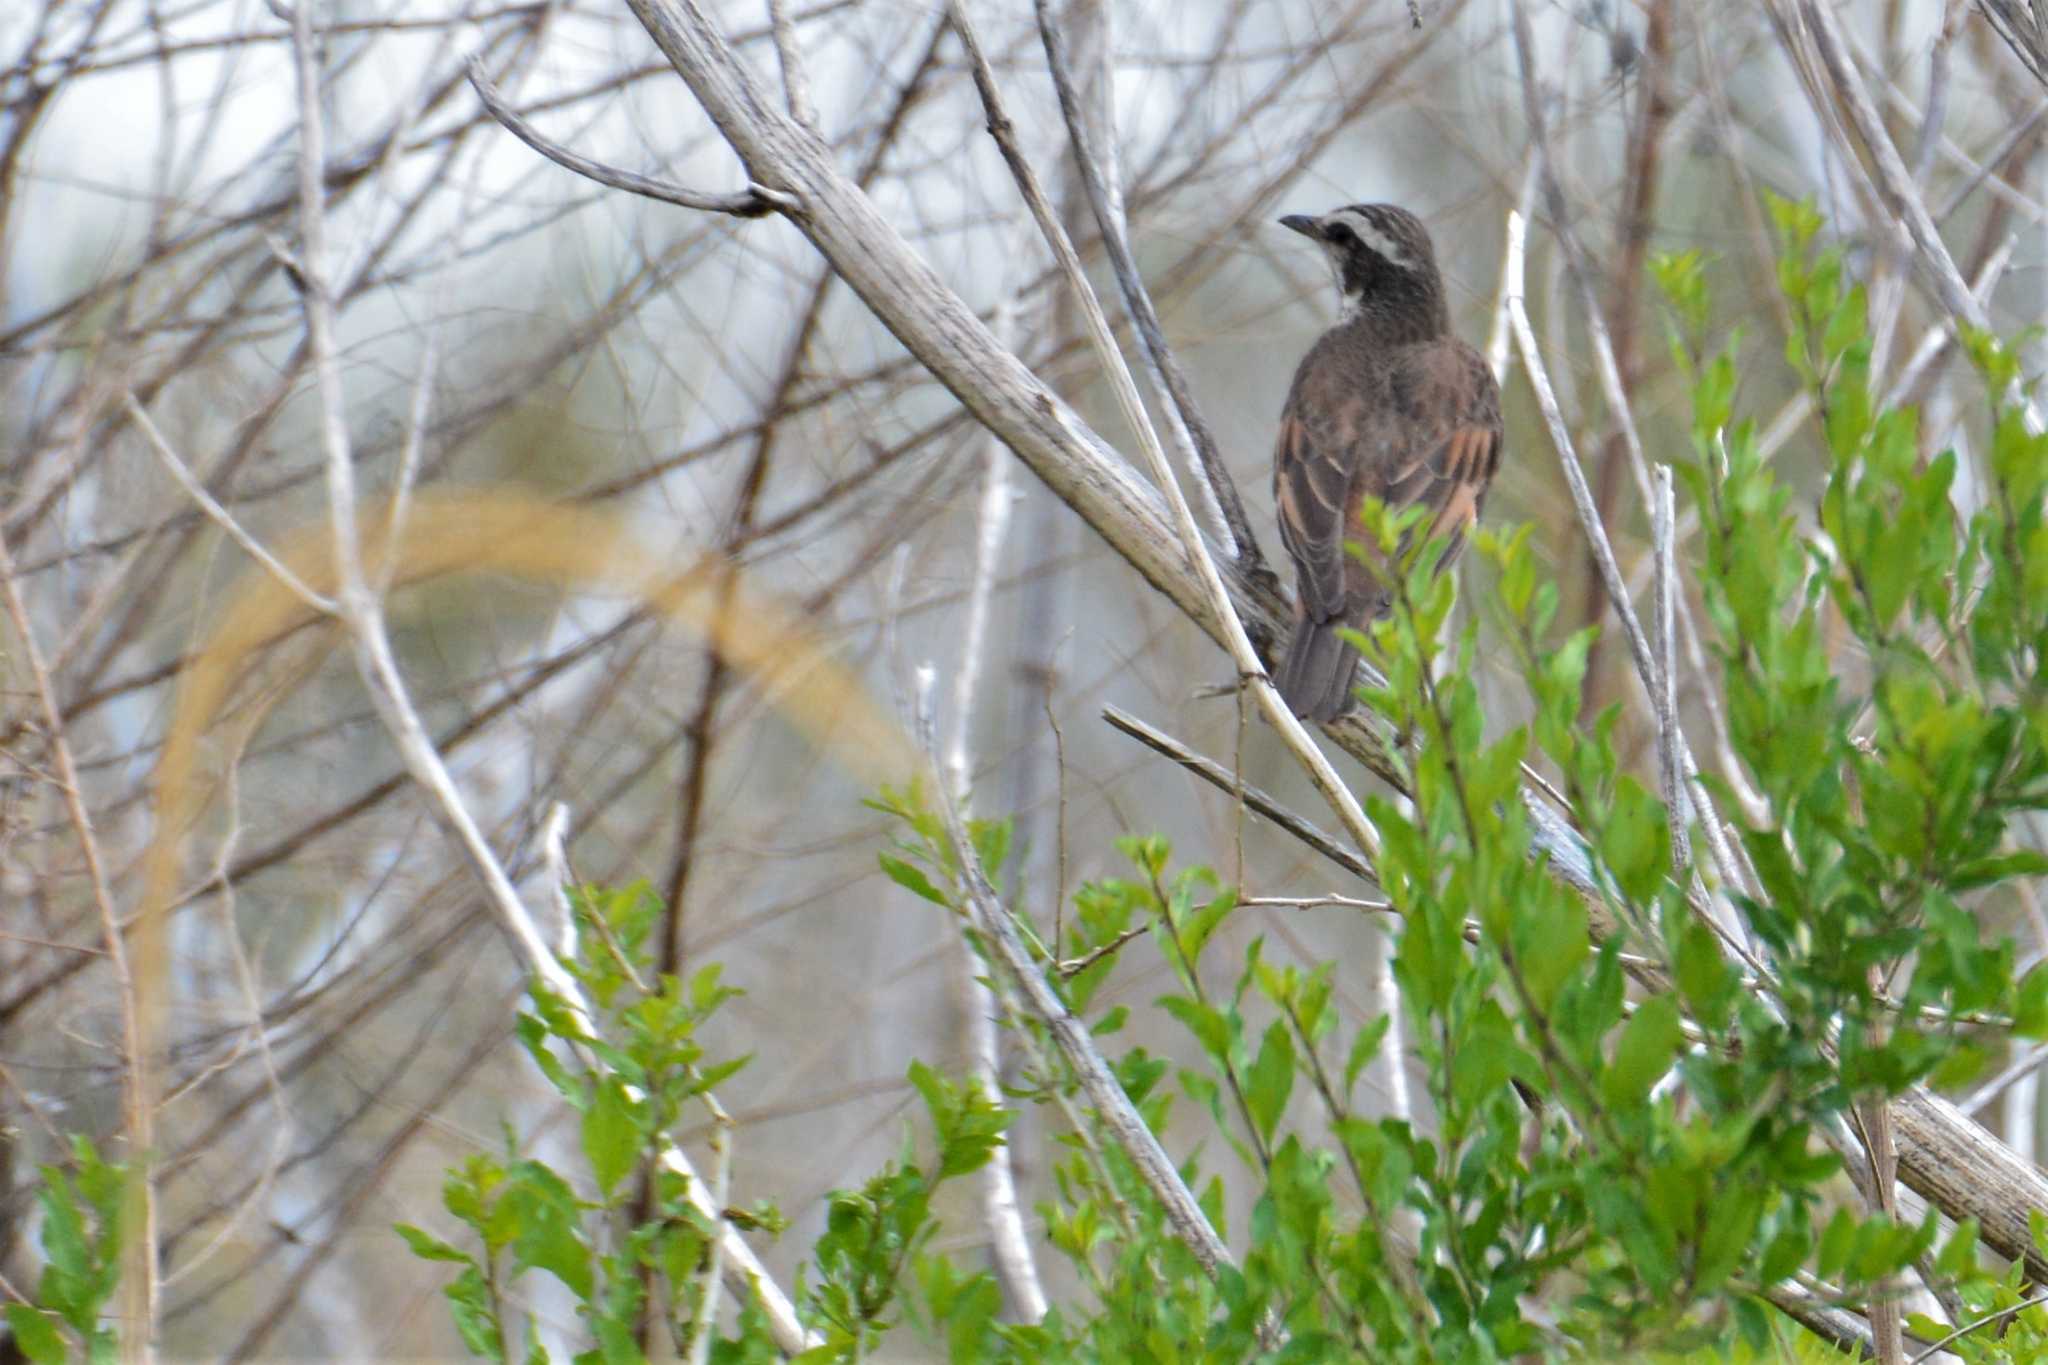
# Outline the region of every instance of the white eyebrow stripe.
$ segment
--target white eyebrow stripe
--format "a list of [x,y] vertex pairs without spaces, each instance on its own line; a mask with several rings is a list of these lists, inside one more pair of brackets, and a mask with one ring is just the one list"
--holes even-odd
[[1416,263],[1398,242],[1381,231],[1365,213],[1355,209],[1342,209],[1328,216],[1326,222],[1341,221],[1354,230],[1362,243],[1385,258],[1394,266],[1411,269]]

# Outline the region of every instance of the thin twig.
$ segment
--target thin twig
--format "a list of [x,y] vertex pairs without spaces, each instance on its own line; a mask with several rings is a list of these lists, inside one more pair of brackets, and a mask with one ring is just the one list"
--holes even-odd
[[[358,669],[377,713],[412,777],[465,853],[496,914],[529,970],[566,1003],[588,1034],[591,1013],[578,981],[550,950],[465,802],[418,714],[391,648],[380,603],[364,571],[358,539],[354,479],[332,297],[325,276],[324,138],[318,99],[318,77],[308,3],[303,0],[293,9],[293,43],[299,100],[300,162],[298,181],[304,304],[312,365],[317,379],[339,613],[354,642]],[[792,1353],[817,1344],[736,1230],[727,1225],[721,1235],[735,1275],[763,1310],[779,1346]],[[671,1145],[664,1158],[688,1178],[689,1197],[708,1217],[722,1217],[686,1156]]]
[[706,194],[615,168],[581,156],[544,137],[504,101],[485,74],[481,63],[473,57],[468,66],[469,79],[488,113],[515,136],[542,155],[569,170],[599,184],[688,209],[726,214],[743,218],[758,218],[773,213],[797,213],[797,200],[785,193],[752,183],[743,191],[732,194]]
[[1054,740],[1055,752],[1055,840],[1056,850],[1053,895],[1054,905],[1052,951],[1055,957],[1059,955],[1063,942],[1064,907],[1068,872],[1066,764],[1064,739],[1049,693],[1042,700],[1043,711]]
[[540,834],[543,862],[543,872],[550,903],[559,920],[555,927],[555,955],[565,963],[573,963],[577,958],[579,933],[571,895],[572,876],[567,853],[567,835],[570,822],[570,808],[566,803],[558,801],[550,806]]
[[[1620,366],[1583,249],[1573,228],[1549,142],[1549,124],[1534,67],[1534,44],[1524,5],[1514,5],[1514,34],[1523,87],[1523,100],[1544,188],[1552,230],[1563,251],[1566,272],[1574,284],[1590,333],[1603,394],[1620,435],[1629,468],[1645,508],[1653,502],[1649,467]],[[1567,458],[1559,447],[1574,501],[1591,548],[1600,580],[1624,625],[1639,680],[1654,709],[1665,684],[1635,618],[1594,498],[1588,492],[1580,496],[1586,480],[1574,456]],[[1726,840],[1718,814],[1702,782],[1683,732],[1674,722],[1673,735],[1685,784],[1686,802],[1669,807],[1673,821],[1683,822],[1690,807],[1725,885],[1741,889],[1754,885],[1736,850]],[[1706,664],[1684,596],[1673,595],[1695,672],[1706,674]],[[1726,929],[1733,933],[1738,919],[1724,900],[1701,890],[1702,897]],[[1711,687],[1701,693],[1719,740],[1727,731]],[[1520,308],[1521,272],[1515,268],[1512,295],[1511,308]],[[1511,230],[1509,260],[1515,262],[1517,234]]]
[[[1834,92],[1868,158],[1851,157],[1848,162],[1868,183],[1907,235],[1944,308],[1957,320],[1979,330],[1991,330],[1990,314],[1964,280],[1936,226],[1921,193],[1849,60],[1846,41],[1831,7],[1811,0],[1797,0],[1801,26],[1785,11],[1789,0],[1772,0],[1781,24],[1789,34],[1802,26],[1826,71]],[[2042,415],[2032,396],[2016,388],[2007,396],[2019,405],[2030,432],[2044,430]],[[1817,102],[1826,97],[1817,87],[1808,93]]]
[[1150,932],[1150,924],[1141,924],[1125,930],[1077,958],[1056,960],[1054,968],[1062,978],[1070,978],[1087,970],[1104,958],[1113,955],[1130,942]]
[[1245,805],[1319,853],[1363,880],[1377,882],[1372,866],[1316,826],[1287,809],[1261,789],[1242,782],[1229,769],[1185,747],[1176,740],[1115,706],[1105,706],[1101,714],[1106,722],[1155,750],[1234,799],[1241,795]]
[[[1534,391],[1570,494],[1605,587],[1633,653],[1639,676],[1652,686],[1652,696],[1656,696],[1657,665],[1614,558],[1613,552],[1565,423],[1527,315],[1518,279],[1508,295],[1511,320],[1524,371]],[[1738,952],[1759,976],[1767,975],[1742,940],[1742,925],[1722,898],[1706,898],[1707,918],[1730,948]],[[1711,840],[1716,831],[1711,804],[1700,804],[1703,830]],[[1525,229],[1518,215],[1510,214],[1510,239],[1518,239]],[[1683,748],[1683,732],[1673,723],[1674,748]],[[1680,809],[1671,811],[1672,819],[1682,818]],[[1733,866],[1731,858],[1723,873],[1729,876]]]
[[1382,913],[1393,913],[1397,909],[1391,902],[1361,899],[1332,893],[1309,897],[1258,897],[1240,898],[1237,903],[1241,907],[1310,909],[1335,907]]
[[786,0],[768,0],[771,31],[781,70],[788,106],[792,119],[815,132],[819,126],[816,109],[812,98],[807,70],[802,58],[794,24]]
[[167,471],[185,492],[232,540],[317,613],[331,616],[336,610],[335,603],[306,584],[245,529],[201,484],[171,446],[130,391],[123,394],[123,406]]
[[[405,437],[395,477],[386,536],[386,544],[397,544],[403,529],[417,477],[431,403],[432,388],[440,361],[440,328],[438,319],[446,313],[437,315],[437,321],[429,326],[415,381]],[[380,591],[389,591],[396,568],[395,556],[381,567],[378,586]]]
[[730,1181],[734,1138],[732,1121],[722,1108],[712,1101],[713,1127],[709,1141],[714,1157],[714,1187],[712,1198],[720,1235],[714,1236],[697,1282],[695,1322],[688,1360],[690,1365],[708,1365],[711,1350],[718,1337],[718,1308],[729,1244],[737,1239],[724,1211],[729,1207]]
[[213,857],[213,878],[219,886],[217,899],[222,938],[227,946],[235,980],[247,1014],[246,1036],[253,1042],[275,1117],[268,1135],[269,1153],[261,1169],[204,1245],[174,1269],[163,1272],[163,1285],[167,1290],[186,1278],[224,1248],[242,1239],[244,1222],[269,1196],[297,1137],[297,1126],[286,1096],[270,1039],[255,969],[241,940],[234,879],[228,875],[241,829],[240,773],[247,748],[280,693],[275,693],[265,704],[243,710],[237,718],[232,744],[222,763],[224,789],[220,801],[229,821]]
[[1957,1103],[1965,1113],[1973,1114],[2019,1080],[2031,1074],[2048,1062],[2048,1042],[2031,1044],[2021,1055],[1998,1074],[1978,1086]]
[[554,991],[574,999],[576,983],[539,938],[504,870],[467,807],[412,704],[385,630],[382,608],[364,572],[359,541],[354,471],[332,297],[325,278],[324,144],[309,6],[302,4],[293,10],[300,107],[300,224],[304,247],[302,296],[320,406],[320,426],[337,583],[336,608],[355,644],[358,666],[374,706],[416,782],[428,793],[438,814],[449,824],[526,959]]
[[1924,1365],[1953,1343],[1988,1326],[1993,1326],[2032,1308],[2048,1303],[2048,1291],[1991,1313],[1950,1333],[1934,1342],[1910,1360],[1909,1365]]
[[[1505,387],[1512,340],[1508,303],[1509,285],[1512,280],[1518,287],[1523,274],[1518,259],[1523,245],[1511,235],[1504,236],[1502,269],[1485,350],[1488,367],[1498,385]],[[1540,168],[1540,155],[1533,147],[1525,163],[1517,203],[1517,211],[1524,221],[1531,217]]]
[[[1675,512],[1673,476],[1669,465],[1659,465],[1655,471],[1655,496],[1652,505],[1652,534],[1655,569],[1653,591],[1653,623],[1659,662],[1655,710],[1657,722],[1660,783],[1667,812],[1674,873],[1683,881],[1692,863],[1681,788],[1683,768],[1677,722],[1675,620],[1674,600],[1676,576],[1673,527]],[[1704,818],[1715,819],[1712,809],[1702,812]]]

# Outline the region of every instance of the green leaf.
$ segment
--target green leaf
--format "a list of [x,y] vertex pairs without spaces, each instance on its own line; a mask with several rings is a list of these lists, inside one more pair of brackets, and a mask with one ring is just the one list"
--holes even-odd
[[66,1173],[56,1166],[45,1165],[40,1168],[44,1182],[38,1196],[46,1215],[40,1240],[49,1264],[64,1274],[83,1277],[90,1269],[91,1254],[76,1193]]
[[1679,910],[1684,919],[1674,932],[1667,928],[1667,938],[1675,941],[1673,968],[1675,982],[1690,1014],[1707,1030],[1717,1030],[1728,1025],[1740,988],[1740,977],[1724,957],[1718,940],[1711,930],[1687,910]]
[[1190,962],[1197,960],[1208,940],[1238,904],[1238,893],[1233,887],[1212,898],[1177,926],[1185,954]]
[[995,881],[1007,857],[1012,831],[1012,822],[1007,819],[995,820],[974,820],[969,822],[970,841],[985,874],[991,881]]
[[1665,879],[1670,865],[1670,838],[1663,803],[1625,773],[1617,779],[1610,816],[1604,833],[1603,852],[1621,890],[1632,902],[1641,905],[1651,900]]
[[1391,1024],[1391,1015],[1381,1014],[1359,1029],[1347,1057],[1344,1072],[1345,1094],[1349,1095],[1359,1076],[1376,1055]]
[[725,1002],[743,996],[746,992],[739,988],[725,985],[722,981],[723,964],[714,962],[707,964],[691,976],[688,997],[692,1011],[700,1017],[708,1016]]
[[1795,1273],[1804,1261],[1812,1245],[1811,1231],[1803,1214],[1795,1218],[1788,1218],[1766,1245],[1758,1273],[1758,1284],[1768,1287],[1788,1278]]
[[521,1161],[510,1174],[499,1204],[513,1227],[512,1250],[522,1264],[551,1272],[580,1299],[589,1301],[594,1287],[590,1250],[582,1240],[580,1204],[569,1187],[553,1170],[536,1161]]
[[1523,1053],[1516,1043],[1512,1025],[1498,1005],[1488,999],[1476,1009],[1460,1046],[1451,1078],[1451,1093],[1459,1108],[1468,1110],[1484,1105],[1493,1098],[1517,1071],[1523,1069]]
[[1816,1274],[1825,1280],[1837,1275],[1845,1265],[1858,1229],[1856,1220],[1847,1207],[1837,1209],[1821,1236],[1814,1266]]
[[1179,1021],[1192,1033],[1203,1049],[1218,1065],[1227,1067],[1230,1062],[1230,1048],[1233,1031],[1223,1016],[1215,1008],[1190,997],[1168,995],[1157,1002],[1165,1011]]
[[1177,1072],[1177,1077],[1184,1091],[1207,1111],[1216,1122],[1223,1123],[1220,1086],[1212,1077],[1189,1068],[1182,1068]]
[[1822,226],[1824,221],[1820,213],[1811,202],[1793,200],[1765,191],[1764,196],[1770,212],[1779,229],[1791,239],[1785,257],[1790,261],[1803,253]]
[[1282,1021],[1276,1020],[1265,1031],[1259,1052],[1246,1077],[1246,1100],[1255,1126],[1265,1144],[1270,1145],[1290,1095],[1295,1076],[1295,1055],[1292,1034]]
[[2022,878],[2048,876],[2048,855],[2036,850],[2023,849],[1967,862],[1956,869],[1951,880],[1952,889],[1967,889]]
[[620,1181],[633,1170],[640,1156],[641,1136],[636,1104],[628,1094],[625,1083],[618,1077],[607,1075],[596,1085],[592,1100],[582,1117],[581,1142],[602,1198],[608,1202]]
[[952,902],[934,886],[922,869],[901,858],[883,852],[877,856],[882,871],[894,882],[917,895],[937,905],[951,908]]
[[2021,1036],[2030,1039],[2048,1038],[2048,964],[2037,964],[2022,979],[2018,985],[2014,1010],[2014,1031]]
[[1754,1238],[1764,1203],[1765,1192],[1759,1184],[1746,1183],[1725,1191],[1701,1210],[1707,1225],[1699,1242],[1694,1273],[1694,1291],[1705,1294],[1715,1291],[1736,1268]]
[[1545,887],[1526,897],[1522,906],[1509,906],[1509,926],[1523,981],[1535,1009],[1546,1012],[1552,1008],[1560,991],[1577,975],[1592,951],[1585,909],[1580,901],[1550,894]]
[[1966,1218],[1957,1224],[1950,1238],[1935,1258],[1935,1267],[1938,1274],[1950,1277],[1960,1277],[1975,1268],[1980,1226],[1975,1218]]
[[501,1324],[496,1316],[486,1281],[478,1269],[473,1267],[466,1270],[443,1291],[451,1303],[451,1311],[458,1333],[471,1353],[489,1360],[503,1362],[505,1357]]
[[118,1221],[125,1194],[126,1169],[122,1164],[103,1161],[90,1137],[82,1134],[73,1136],[72,1147],[77,1169],[75,1175],[77,1188],[100,1217],[103,1226],[111,1227]]
[[1171,855],[1171,843],[1162,836],[1154,834],[1145,836],[1123,836],[1116,841],[1118,849],[1144,873],[1149,880],[1161,879]]
[[414,1254],[422,1259],[433,1261],[444,1261],[462,1264],[474,1264],[474,1259],[470,1255],[410,1224],[400,1223],[394,1225],[394,1229],[407,1243]]
[[63,1365],[67,1358],[67,1350],[55,1317],[29,1304],[10,1303],[6,1305],[6,1317],[16,1345],[22,1354],[37,1365]]
[[1683,1037],[1677,1003],[1670,995],[1655,995],[1644,1000],[1624,1028],[1615,1049],[1614,1056],[1601,1077],[1602,1093],[1608,1105],[1617,1110],[1629,1110],[1643,1103],[1655,1083],[1669,1071]]

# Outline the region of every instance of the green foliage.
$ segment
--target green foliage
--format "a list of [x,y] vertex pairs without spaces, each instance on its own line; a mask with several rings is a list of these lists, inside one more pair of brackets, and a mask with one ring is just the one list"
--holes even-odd
[[[780,1234],[785,1224],[774,1207],[720,1208],[717,1219],[697,1206],[688,1177],[668,1158],[670,1135],[698,1104],[722,1123],[709,1092],[747,1060],[710,1060],[698,1040],[699,1028],[737,991],[723,984],[716,964],[685,980],[668,974],[648,981],[649,943],[661,906],[644,884],[619,890],[585,887],[571,893],[580,947],[568,969],[596,1011],[591,1017],[536,978],[516,1033],[535,1063],[578,1114],[583,1172],[565,1172],[519,1153],[510,1133],[502,1154],[475,1153],[445,1174],[442,1206],[470,1235],[464,1248],[407,1223],[395,1229],[418,1258],[459,1267],[446,1289],[453,1323],[471,1353],[495,1361],[550,1359],[531,1322],[519,1325],[507,1315],[508,1296],[522,1278],[537,1271],[551,1276],[573,1295],[587,1346],[573,1357],[579,1362],[637,1362],[658,1342],[685,1354],[702,1333],[712,1333],[710,1359],[731,1363],[781,1359],[756,1306],[744,1305],[728,1334],[704,1311],[720,1224]],[[901,1318],[901,1282],[937,1226],[930,1201],[941,1184],[983,1166],[1013,1116],[984,1094],[914,1063],[909,1080],[925,1101],[935,1140],[935,1157],[920,1165],[914,1146],[859,1190],[836,1192],[800,1288],[797,1311],[823,1342],[807,1359],[834,1360],[863,1357]],[[999,856],[1002,836],[988,834],[981,847]],[[906,868],[914,891],[922,874]]]
[[118,1287],[127,1168],[102,1160],[90,1138],[73,1137],[73,1169],[42,1165],[38,1200],[43,1216],[40,1241],[45,1260],[33,1303],[9,1303],[6,1308],[7,1323],[20,1354],[39,1365],[54,1365],[72,1358],[111,1363],[117,1356],[117,1335],[103,1317]]
[[[680,1351],[700,1332],[704,1273],[718,1227],[691,1197],[690,1178],[663,1159],[670,1132],[715,1084],[736,1072],[746,1059],[710,1063],[697,1040],[697,1030],[735,991],[723,985],[715,965],[685,980],[672,975],[646,982],[647,946],[660,904],[643,885],[619,891],[581,889],[572,895],[581,951],[568,968],[597,1012],[591,1019],[538,979],[528,988],[532,1009],[518,1019],[517,1036],[541,1070],[579,1115],[578,1133],[594,1199],[580,1193],[572,1176],[519,1153],[509,1133],[503,1154],[476,1153],[446,1174],[443,1208],[475,1238],[476,1250],[464,1250],[411,1225],[396,1228],[417,1256],[461,1267],[446,1291],[456,1328],[472,1354],[507,1360],[515,1334],[507,1320],[506,1295],[524,1275],[543,1271],[569,1290],[592,1346],[578,1360],[640,1360],[642,1338],[656,1322]],[[548,1354],[528,1323],[524,1360],[545,1360]],[[772,1208],[747,1216],[764,1227],[780,1226]],[[744,1320],[737,1348],[750,1340]]]
[[[1837,1027],[1842,1057],[1827,1102],[1855,1093],[1890,1093],[1941,1068],[1955,1082],[1982,1055],[1968,1016],[2004,1016],[2038,1032],[2040,984],[2016,980],[2010,942],[1983,943],[1963,897],[2048,868],[2039,855],[2007,846],[2011,821],[2048,801],[2048,742],[2040,668],[2048,631],[2048,537],[2042,535],[2042,489],[2048,442],[2027,433],[2018,406],[2002,401],[2014,371],[1991,342],[1977,345],[1993,390],[1992,445],[1976,510],[1965,519],[1952,505],[1956,453],[1924,454],[1916,410],[1882,410],[1871,391],[1862,287],[1847,283],[1839,248],[1814,249],[1818,220],[1809,207],[1774,205],[1792,246],[1779,271],[1795,322],[1786,353],[1815,400],[1830,467],[1815,534],[1804,530],[1748,427],[1695,424],[1697,463],[1683,468],[1708,532],[1700,586],[1720,643],[1731,739],[1770,815],[1740,832],[1765,894],[1742,904],[1750,926],[1768,948],[1786,1007],[1783,1025],[1745,1038],[1805,1084],[1822,1084],[1831,1068],[1818,1021]],[[1864,661],[1864,677],[1844,678],[1833,664],[1845,632]]]

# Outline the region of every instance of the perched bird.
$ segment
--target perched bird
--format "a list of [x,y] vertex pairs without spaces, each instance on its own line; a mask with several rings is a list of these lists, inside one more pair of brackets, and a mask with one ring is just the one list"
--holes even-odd
[[1347,709],[1357,654],[1338,635],[1339,628],[1363,629],[1388,606],[1385,588],[1372,569],[1346,552],[1344,541],[1360,539],[1360,501],[1371,494],[1397,512],[1415,504],[1429,509],[1414,535],[1449,538],[1439,572],[1459,553],[1500,461],[1503,431],[1498,387],[1482,356],[1452,335],[1443,284],[1426,228],[1412,213],[1390,204],[1344,206],[1317,217],[1290,215],[1279,222],[1319,243],[1335,272],[1343,313],[1300,362],[1283,409],[1274,458],[1274,489],[1281,538],[1297,570],[1295,635],[1274,681],[1291,709],[1306,720],[1324,723]]

